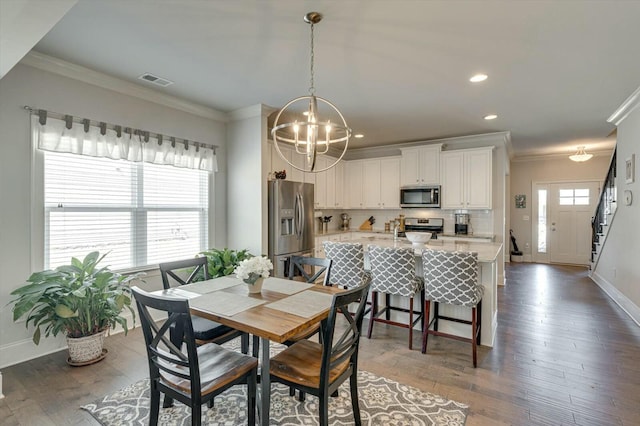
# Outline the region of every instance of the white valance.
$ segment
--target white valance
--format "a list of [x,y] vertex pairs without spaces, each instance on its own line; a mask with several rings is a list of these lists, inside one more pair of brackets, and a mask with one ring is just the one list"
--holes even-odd
[[32,123],[33,135],[37,147],[42,150],[91,156],[96,157],[104,157],[116,160],[126,160],[136,162],[146,162],[164,165],[217,172],[218,168],[214,148],[207,145],[184,141],[176,141],[172,138],[164,138],[158,135],[152,135],[142,136],[142,132],[128,131],[123,130],[118,133],[115,129],[90,125],[86,126],[81,123],[73,122],[70,130],[66,121],[50,117],[46,117],[46,124],[41,124],[37,115],[32,115]]

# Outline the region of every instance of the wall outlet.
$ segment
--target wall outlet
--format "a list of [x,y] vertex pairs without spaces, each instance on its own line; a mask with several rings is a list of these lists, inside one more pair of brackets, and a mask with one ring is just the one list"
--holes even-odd
[[529,251],[527,250],[529,250],[530,246],[529,242],[525,242],[525,250]]

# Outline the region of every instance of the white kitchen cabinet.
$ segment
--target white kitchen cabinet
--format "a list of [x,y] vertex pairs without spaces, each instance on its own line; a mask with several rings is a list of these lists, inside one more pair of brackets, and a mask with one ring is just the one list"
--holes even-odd
[[363,198],[363,165],[362,161],[348,161],[345,166],[345,174],[346,198],[344,203],[344,207],[358,209],[363,208],[364,199]]
[[[342,208],[344,205],[344,183],[345,165],[344,161],[341,161],[330,169],[325,172],[326,178],[326,202],[323,208]],[[333,162],[336,160],[332,158],[328,158],[328,161]]]
[[441,208],[446,209],[492,209],[492,147],[449,151],[441,152]]
[[[310,183],[314,183],[315,197],[314,207],[317,209],[322,208],[326,208],[330,209],[343,207],[344,199],[344,183],[345,167],[344,162],[339,162],[337,165],[323,172],[313,173],[305,173],[305,175],[311,175],[316,179]],[[331,157],[319,157],[315,166],[319,169],[325,168],[336,160]]]
[[432,185],[440,183],[440,158],[441,144],[437,144],[427,146],[407,148],[401,149],[401,163],[400,186]]
[[400,185],[399,181],[400,171],[400,159],[396,158],[392,158],[388,159],[380,159],[380,199],[382,208],[399,208],[399,192]]
[[397,158],[382,158],[384,159],[363,160],[363,185],[362,189],[365,208],[399,208],[399,186],[400,160]]
[[362,162],[363,172],[363,187],[360,189],[363,193],[364,208],[381,208],[380,189],[380,180],[381,166],[379,160],[368,160]]
[[[314,188],[315,192],[314,196],[315,208],[325,208],[327,201],[327,171],[315,173],[315,184]],[[327,165],[327,160],[321,156],[316,159],[316,169],[324,169]]]

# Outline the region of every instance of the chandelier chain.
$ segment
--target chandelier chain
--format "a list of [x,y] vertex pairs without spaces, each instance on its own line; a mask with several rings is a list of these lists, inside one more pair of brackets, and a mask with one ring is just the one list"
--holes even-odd
[[310,62],[310,83],[309,92],[311,95],[315,95],[314,78],[314,22],[310,23],[311,28],[310,32],[311,36],[310,47],[311,45]]

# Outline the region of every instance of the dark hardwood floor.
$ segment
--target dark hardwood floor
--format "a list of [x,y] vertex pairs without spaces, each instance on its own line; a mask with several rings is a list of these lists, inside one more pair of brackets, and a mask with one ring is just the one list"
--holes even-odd
[[[478,369],[472,368],[470,344],[430,336],[428,355],[420,354],[420,336],[415,335],[414,350],[409,351],[406,342],[407,330],[377,324],[372,339],[362,338],[359,368],[471,405],[467,425],[640,425],[640,328],[588,278],[585,268],[528,264],[513,264],[507,268],[507,285],[498,289],[499,307],[497,337],[494,348],[479,347]],[[5,399],[0,401],[0,423],[4,425],[93,425],[98,423],[78,407],[148,375],[141,332],[137,329],[126,336],[122,334],[109,337],[106,342],[109,353],[104,361],[88,367],[72,368],[65,363],[66,352],[60,352],[2,370]]]

